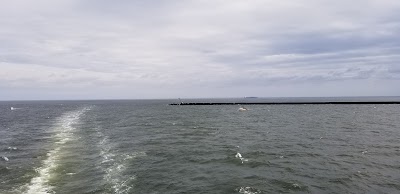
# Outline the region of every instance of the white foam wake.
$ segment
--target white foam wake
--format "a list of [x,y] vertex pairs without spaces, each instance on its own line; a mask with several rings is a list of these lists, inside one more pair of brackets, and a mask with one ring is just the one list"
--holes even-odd
[[110,188],[112,193],[118,194],[127,193],[132,189],[131,181],[135,180],[135,176],[131,174],[124,174],[126,170],[127,166],[131,160],[138,157],[142,157],[146,156],[146,152],[135,152],[128,154],[118,154],[118,152],[110,141],[108,136],[104,135],[102,132],[98,131],[97,132],[98,137],[102,139],[100,140],[98,145],[100,149],[100,154],[102,158],[100,165],[100,167],[105,174],[103,178],[106,184],[108,184]]
[[32,178],[29,184],[25,186],[26,188],[25,194],[43,194],[54,193],[53,188],[49,183],[50,179],[56,175],[52,172],[57,168],[61,155],[60,151],[61,152],[65,144],[72,139],[74,135],[73,133],[75,129],[74,126],[79,120],[81,116],[85,112],[89,110],[89,108],[84,108],[80,110],[68,112],[59,118],[57,124],[53,129],[55,134],[53,137],[55,142],[53,149],[47,153],[47,158],[42,162],[42,166],[36,170],[38,174],[36,177]]

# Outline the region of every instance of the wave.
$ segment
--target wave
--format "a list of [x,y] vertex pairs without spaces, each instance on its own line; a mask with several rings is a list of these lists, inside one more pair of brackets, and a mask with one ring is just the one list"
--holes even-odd
[[43,194],[54,193],[54,187],[49,184],[50,180],[56,175],[54,172],[58,166],[64,145],[70,141],[74,138],[74,133],[75,129],[74,124],[78,123],[82,114],[91,109],[85,108],[79,110],[65,113],[64,115],[57,119],[58,120],[57,125],[52,129],[55,134],[53,137],[54,142],[53,147],[54,148],[47,153],[47,158],[42,161],[42,166],[35,170],[38,175],[31,179],[30,183],[24,186],[25,194]]

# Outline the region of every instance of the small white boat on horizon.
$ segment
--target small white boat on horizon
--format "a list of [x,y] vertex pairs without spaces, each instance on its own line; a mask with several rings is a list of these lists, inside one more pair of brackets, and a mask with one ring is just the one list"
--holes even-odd
[[22,108],[10,107],[10,109],[11,111],[19,109],[20,109]]

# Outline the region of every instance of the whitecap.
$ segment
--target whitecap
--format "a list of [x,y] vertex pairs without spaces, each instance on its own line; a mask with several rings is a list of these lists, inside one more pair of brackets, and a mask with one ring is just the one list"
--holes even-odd
[[5,161],[9,161],[9,158],[5,156],[1,156],[1,158]]
[[301,188],[299,184],[295,183],[294,183],[291,185],[295,188]]
[[361,152],[364,156],[364,154],[368,153],[368,151],[363,151]]
[[9,147],[6,149],[11,150],[17,150],[19,148],[15,147]]
[[235,157],[240,159],[241,161],[241,163],[248,162],[248,159],[243,158],[241,154],[238,152],[237,153],[235,156]]
[[240,187],[238,190],[239,193],[246,194],[257,194],[261,193],[261,191],[257,189],[250,187]]

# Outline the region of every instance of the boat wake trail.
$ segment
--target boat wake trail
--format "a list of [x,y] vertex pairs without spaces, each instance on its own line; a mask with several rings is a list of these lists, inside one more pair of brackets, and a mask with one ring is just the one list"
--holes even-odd
[[54,141],[53,149],[47,153],[47,158],[42,162],[42,166],[37,169],[36,168],[37,176],[31,179],[30,183],[24,186],[25,194],[39,194],[56,193],[53,191],[54,187],[50,183],[51,179],[57,176],[57,173],[55,173],[62,155],[62,151],[68,142],[75,138],[74,135],[74,131],[77,129],[73,126],[78,123],[80,118],[82,114],[89,110],[89,108],[85,108],[78,110],[65,113],[64,115],[57,119],[57,123],[55,127],[51,129],[56,134],[52,137]]
[[103,179],[106,185],[106,189],[111,193],[120,194],[124,193],[128,193],[132,188],[132,183],[136,178],[133,174],[127,173],[127,169],[131,161],[136,158],[146,156],[146,152],[135,152],[127,154],[125,153],[119,153],[115,145],[110,141],[109,137],[104,134],[98,130],[97,133],[98,137],[101,139],[98,145],[100,149],[101,162],[99,167],[101,168],[104,173]]

